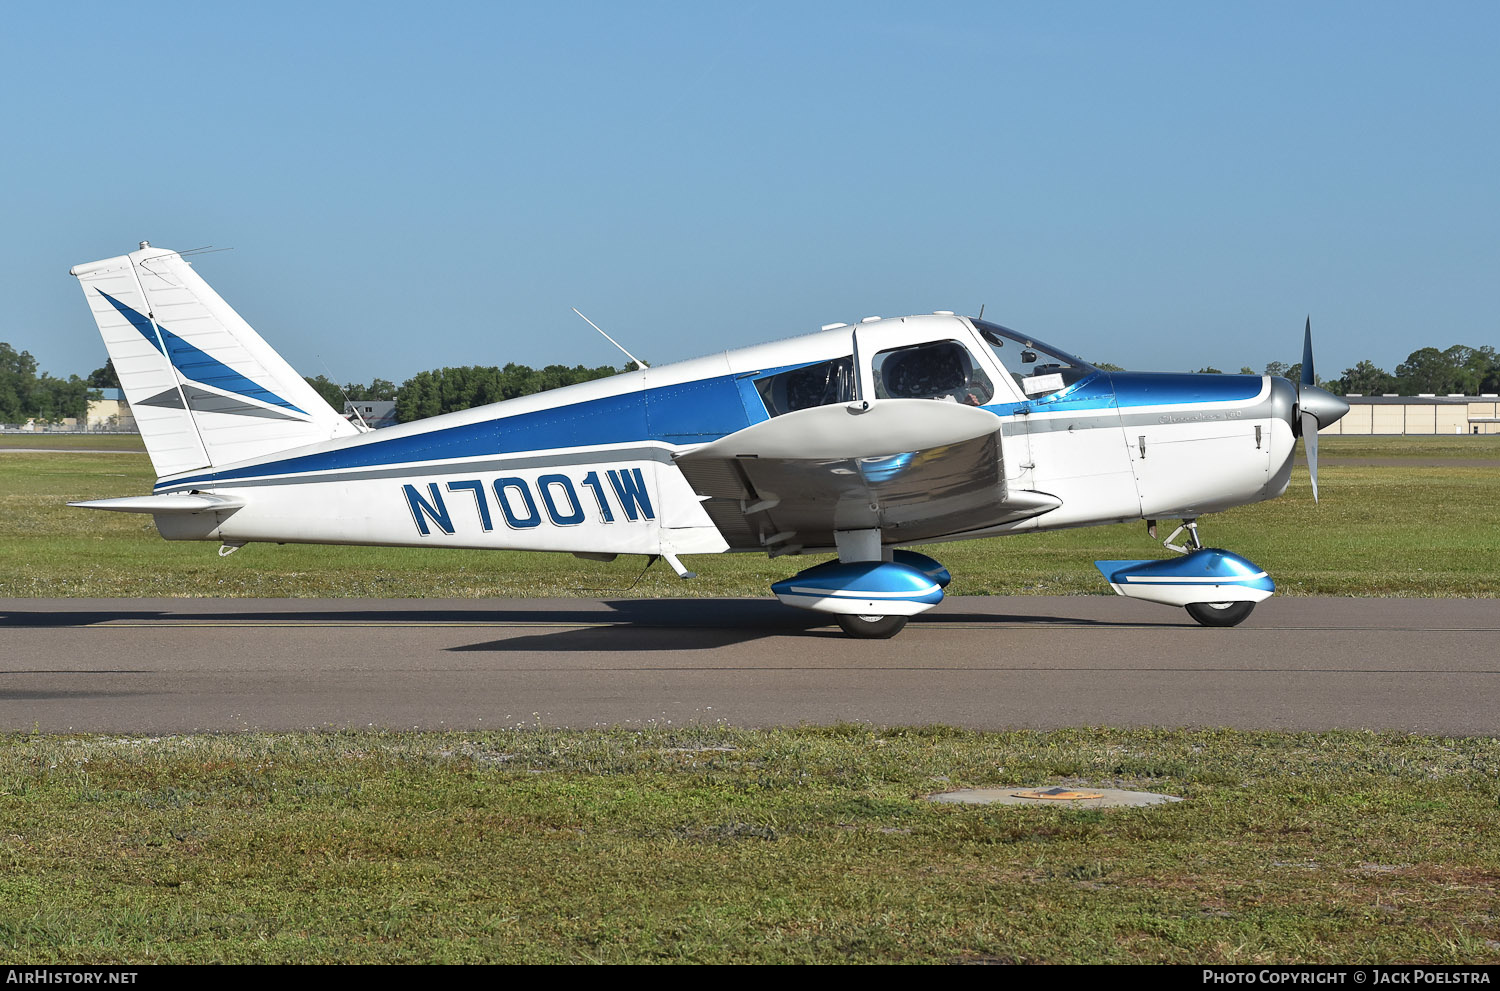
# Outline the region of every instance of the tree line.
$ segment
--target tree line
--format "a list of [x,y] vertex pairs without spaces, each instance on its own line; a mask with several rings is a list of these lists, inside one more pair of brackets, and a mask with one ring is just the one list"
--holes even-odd
[[[632,362],[623,368],[550,365],[538,370],[515,362],[502,366],[462,366],[423,371],[399,385],[378,377],[368,384],[350,383],[342,386],[323,375],[305,379],[333,408],[343,411],[345,401],[395,400],[398,420],[406,422],[606,377],[636,368]],[[84,419],[90,399],[102,398],[101,389],[121,388],[111,360],[84,379],[72,374],[65,379],[38,370],[38,362],[28,351],[17,352],[10,344],[0,342],[0,423],[23,423],[29,420],[51,422],[69,418]]]
[[[1429,346],[1413,352],[1389,374],[1369,360],[1362,360],[1335,378],[1327,379],[1315,374],[1317,385],[1337,395],[1353,394],[1367,396],[1394,394],[1401,396],[1500,393],[1500,355],[1493,346],[1474,348],[1456,344],[1444,350]],[[1291,364],[1274,361],[1267,364],[1263,373],[1301,382],[1302,362]],[[1104,370],[1123,371],[1122,367],[1101,362],[1098,366]],[[1221,369],[1210,366],[1196,370],[1200,373],[1222,373]],[[1239,369],[1239,374],[1258,374],[1248,365]]]
[[90,381],[71,374],[65,380],[45,372],[38,374],[38,361],[27,351],[17,352],[10,344],[0,342],[0,423],[23,423],[32,419],[48,421],[85,416],[89,399],[98,397]]
[[1442,395],[1457,393],[1468,395],[1500,392],[1500,355],[1493,346],[1473,347],[1455,345],[1444,350],[1428,347],[1412,352],[1405,361],[1397,365],[1393,374],[1386,372],[1367,360],[1360,361],[1324,387],[1338,394],[1379,395],[1389,393],[1412,395],[1427,393]]
[[388,380],[376,379],[368,385],[352,383],[341,386],[322,375],[305,379],[336,409],[343,410],[345,401],[395,400],[397,421],[407,422],[607,377],[637,368],[632,362],[621,369],[607,365],[597,367],[552,365],[539,369],[516,363],[509,363],[504,366],[468,366],[450,367],[420,372],[398,386]]

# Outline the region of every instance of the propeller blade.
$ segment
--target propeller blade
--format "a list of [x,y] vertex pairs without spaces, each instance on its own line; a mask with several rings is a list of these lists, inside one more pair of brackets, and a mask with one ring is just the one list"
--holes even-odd
[[1316,415],[1312,411],[1304,410],[1301,414],[1302,433],[1309,470],[1315,504],[1318,500],[1317,473],[1317,456],[1319,421]]
[[1305,386],[1312,386],[1316,384],[1316,378],[1314,372],[1314,366],[1309,314],[1306,322],[1301,373],[1301,384]]

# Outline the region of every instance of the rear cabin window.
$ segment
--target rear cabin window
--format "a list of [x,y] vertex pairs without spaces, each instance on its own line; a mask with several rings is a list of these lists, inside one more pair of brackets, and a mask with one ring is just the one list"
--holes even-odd
[[959,342],[950,340],[929,343],[879,352],[872,363],[878,398],[915,398],[939,400],[975,406],[985,405],[993,399],[994,389],[987,375],[974,361],[969,351]]
[[773,417],[798,410],[820,406],[853,401],[854,381],[852,355],[802,367],[757,380],[756,387],[769,414]]

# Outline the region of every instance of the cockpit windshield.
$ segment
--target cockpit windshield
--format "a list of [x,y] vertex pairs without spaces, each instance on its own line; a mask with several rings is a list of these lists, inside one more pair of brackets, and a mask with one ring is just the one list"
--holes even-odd
[[1013,376],[1023,393],[1030,397],[1055,392],[1098,370],[1082,359],[1002,326],[970,317],[973,325],[989,345],[997,361]]

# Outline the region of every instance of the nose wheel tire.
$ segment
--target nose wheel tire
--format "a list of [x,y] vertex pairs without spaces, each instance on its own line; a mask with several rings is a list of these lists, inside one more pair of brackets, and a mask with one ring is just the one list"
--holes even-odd
[[1253,611],[1255,603],[1247,601],[1212,603],[1195,603],[1186,605],[1186,610],[1193,619],[1201,625],[1209,627],[1233,627],[1244,621]]
[[909,618],[905,616],[876,616],[838,615],[837,621],[844,633],[851,638],[864,639],[887,639],[894,636],[903,629]]

